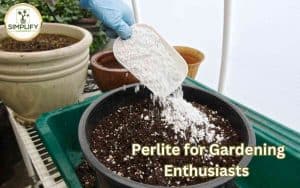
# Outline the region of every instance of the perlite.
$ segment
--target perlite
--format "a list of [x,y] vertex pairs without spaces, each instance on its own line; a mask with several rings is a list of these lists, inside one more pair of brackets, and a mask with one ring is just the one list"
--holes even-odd
[[182,83],[187,75],[188,67],[185,61],[176,50],[165,41],[155,30],[148,26],[143,24],[137,24],[132,27],[133,32],[131,38],[127,40],[123,40],[119,38],[114,42],[113,51],[115,56],[119,63],[123,65],[127,69],[143,84],[149,88],[156,96],[165,97],[167,96],[177,89]]
[[[191,143],[197,143],[204,139],[209,143],[214,141],[214,137],[218,136],[218,140],[222,139],[222,135],[216,135],[214,131],[209,129],[216,127],[215,125],[210,123],[206,114],[200,111],[191,104],[183,99],[183,95],[181,85],[187,75],[188,69],[186,62],[175,49],[166,42],[155,30],[148,26],[143,24],[137,24],[132,27],[133,32],[131,38],[127,40],[117,39],[114,43],[113,49],[116,59],[126,68],[144,85],[154,93],[153,100],[158,100],[162,104],[163,110],[161,115],[164,121],[173,126],[174,132]],[[187,139],[186,135],[187,130],[191,132],[191,136]],[[149,117],[142,117],[146,120],[150,120]]]

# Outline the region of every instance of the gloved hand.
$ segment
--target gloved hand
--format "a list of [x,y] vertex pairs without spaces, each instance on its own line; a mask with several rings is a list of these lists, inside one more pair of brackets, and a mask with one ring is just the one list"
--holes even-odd
[[116,37],[116,34],[120,36],[123,39],[127,39],[131,37],[132,31],[132,30],[130,26],[134,24],[134,18],[131,10],[128,6],[128,5],[123,2],[123,0],[80,0],[80,5],[84,8],[89,10],[100,20],[101,20],[105,27],[107,27],[107,34],[111,37]]

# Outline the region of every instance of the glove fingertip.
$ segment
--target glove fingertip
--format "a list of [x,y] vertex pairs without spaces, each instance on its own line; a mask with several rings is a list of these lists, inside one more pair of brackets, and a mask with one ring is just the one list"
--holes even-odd
[[122,24],[117,28],[117,32],[121,39],[125,40],[129,39],[132,35],[132,28],[129,26],[124,22],[122,22]]
[[125,32],[120,32],[120,34],[119,34],[121,39],[126,40],[130,38],[132,34],[132,30]]

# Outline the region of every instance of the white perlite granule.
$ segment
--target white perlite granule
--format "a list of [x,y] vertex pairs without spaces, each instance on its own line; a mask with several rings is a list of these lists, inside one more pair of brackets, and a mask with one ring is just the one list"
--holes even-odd
[[132,27],[133,32],[131,38],[127,40],[116,39],[113,48],[114,54],[117,60],[133,74],[140,82],[148,87],[156,96],[166,97],[180,86],[187,74],[187,65],[183,58],[156,33],[151,27],[141,24],[137,24]]
[[[158,100],[161,104],[163,108],[161,116],[166,123],[173,126],[174,132],[191,143],[197,143],[204,139],[209,143],[213,142],[216,135],[214,130],[210,130],[211,128],[215,128],[215,125],[210,123],[206,114],[200,111],[191,104],[183,99],[182,89],[176,89],[181,85],[187,74],[187,65],[180,55],[170,46],[149,26],[137,24],[132,27],[133,31],[132,37],[127,40],[116,39],[113,49],[116,59],[125,67],[143,84],[154,93],[153,101]],[[191,137],[187,139],[186,132],[188,129],[191,133]],[[146,116],[142,116],[140,117],[146,120],[150,120],[150,117]],[[217,135],[219,140],[222,139],[223,136]],[[136,88],[134,92],[138,92],[139,88]]]
[[[166,123],[173,125],[173,130],[174,128],[175,133],[188,140],[192,143],[197,143],[200,141],[205,139],[209,143],[213,142],[216,135],[215,130],[211,130],[211,128],[215,128],[215,125],[210,123],[208,118],[206,114],[202,112],[190,103],[183,99],[182,89],[180,88],[171,96],[164,98],[160,98],[159,100],[163,106],[162,114],[161,115]],[[189,138],[186,137],[186,131],[190,129],[191,137]],[[219,140],[221,137],[221,135],[218,135]]]

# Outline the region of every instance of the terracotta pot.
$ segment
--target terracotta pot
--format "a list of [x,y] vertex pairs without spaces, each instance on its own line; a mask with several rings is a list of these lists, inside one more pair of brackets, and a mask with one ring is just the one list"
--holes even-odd
[[95,25],[97,23],[97,19],[95,18],[89,17],[91,18],[82,18],[75,22],[75,23],[80,24],[91,24]]
[[[82,93],[86,78],[89,61],[89,47],[92,41],[92,36],[88,31],[79,27],[64,24],[50,23],[44,23],[41,29],[41,33],[54,34],[61,34],[76,38],[79,40],[77,43],[63,48],[45,51],[29,52],[12,52],[0,51],[0,99],[15,112],[18,121],[23,124],[32,124],[41,113],[46,112],[77,102]],[[7,37],[4,26],[0,26],[0,40]]]
[[120,65],[115,58],[112,51],[105,51],[97,53],[91,57],[91,64],[93,75],[94,78],[98,86],[102,91],[106,91],[120,87],[124,85],[132,84],[133,83],[137,83],[138,81],[131,73]]
[[188,66],[188,76],[194,79],[195,79],[196,76],[200,65],[203,62],[204,58],[204,54],[198,50],[193,48],[182,46],[175,46],[175,48],[185,60],[187,62]]
[[[98,86],[102,91],[106,91],[120,87],[126,85],[133,83],[137,83],[138,81],[129,71],[121,66],[117,61],[114,56],[112,51],[102,51],[104,52],[99,52],[92,56],[91,62],[93,73],[94,78]],[[203,61],[204,57],[203,53],[195,49],[188,47],[179,46],[175,46],[175,48],[185,60],[188,65],[188,76],[195,79],[200,63]],[[110,64],[110,67],[106,66]]]
[[97,26],[97,19],[95,18],[83,18],[73,23],[72,24],[83,28],[88,30],[89,31],[93,34],[94,34],[98,33],[100,28],[98,24]]

